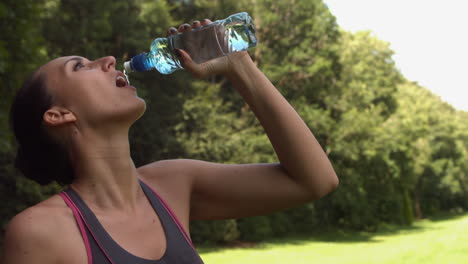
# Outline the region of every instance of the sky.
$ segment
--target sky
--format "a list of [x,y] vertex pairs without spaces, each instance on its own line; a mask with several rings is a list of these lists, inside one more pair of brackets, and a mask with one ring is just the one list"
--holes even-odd
[[349,31],[370,30],[379,38],[390,43],[390,48],[395,51],[394,60],[397,67],[408,80],[415,81],[427,88],[457,109],[468,111],[468,0],[324,0],[342,28]]

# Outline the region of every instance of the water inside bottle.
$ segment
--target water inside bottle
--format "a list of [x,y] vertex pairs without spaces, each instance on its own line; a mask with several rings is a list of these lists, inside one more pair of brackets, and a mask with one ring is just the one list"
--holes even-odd
[[194,62],[200,63],[238,51],[242,51],[255,46],[257,42],[255,35],[255,28],[251,25],[235,24],[223,25],[211,25],[166,38],[157,39],[152,43],[148,60],[144,63],[153,68],[155,68],[160,72],[164,74],[170,73],[177,69],[182,69],[180,62],[173,53],[173,49],[182,49],[188,53]]
[[182,68],[178,59],[174,56],[173,51],[174,47],[170,43],[168,38],[159,38],[154,40],[151,46],[149,54],[148,59],[143,62],[147,68],[156,68],[160,72],[164,74],[168,74],[172,72],[178,68]]
[[243,25],[235,24],[233,25],[226,25],[225,29],[226,31],[226,35],[229,35],[228,52],[233,52],[245,50],[256,45],[257,41],[255,34],[255,30],[252,25]]
[[172,46],[186,51],[196,63],[200,63],[219,57],[226,55],[233,52],[245,50],[252,46],[252,41],[255,40],[255,46],[256,42],[255,37],[250,37],[254,34],[249,28],[242,24],[232,24],[222,25],[218,24],[197,29],[179,35],[178,38],[174,38],[170,40]]

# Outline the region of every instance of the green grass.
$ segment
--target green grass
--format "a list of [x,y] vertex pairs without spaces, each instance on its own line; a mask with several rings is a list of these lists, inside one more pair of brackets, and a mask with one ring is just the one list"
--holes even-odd
[[207,247],[199,247],[198,250],[206,264],[229,264],[233,263],[252,264],[290,264],[316,263],[325,264],[364,264],[368,263],[393,264],[468,264],[468,214],[463,215],[442,216],[415,222],[414,226],[405,228],[392,226],[386,226],[376,233],[356,232],[336,232],[303,238],[293,238],[276,240],[260,244],[253,248],[238,248],[234,249]]

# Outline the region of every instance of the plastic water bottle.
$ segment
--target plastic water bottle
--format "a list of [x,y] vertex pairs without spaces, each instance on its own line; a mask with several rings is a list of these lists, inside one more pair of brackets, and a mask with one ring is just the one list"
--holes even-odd
[[128,73],[134,71],[141,72],[156,69],[163,74],[169,74],[183,67],[174,52],[174,49],[182,49],[188,53],[194,62],[200,63],[235,52],[244,50],[256,46],[257,40],[255,33],[255,27],[251,18],[246,12],[236,14],[232,15],[225,19],[215,21],[205,26],[195,29],[193,29],[189,32],[181,33],[164,38],[157,38],[152,42],[149,53],[142,53],[133,57],[131,60],[124,63],[124,72]]

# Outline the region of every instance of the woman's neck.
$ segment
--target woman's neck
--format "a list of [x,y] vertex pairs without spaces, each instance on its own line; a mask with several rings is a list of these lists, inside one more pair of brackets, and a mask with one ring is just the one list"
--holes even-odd
[[118,134],[76,133],[71,141],[71,157],[75,170],[75,179],[71,186],[77,191],[90,206],[98,210],[110,210],[115,209],[127,211],[130,213],[135,212],[138,199],[143,196],[138,180],[138,174],[130,154],[130,147],[127,132]]

